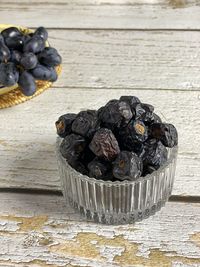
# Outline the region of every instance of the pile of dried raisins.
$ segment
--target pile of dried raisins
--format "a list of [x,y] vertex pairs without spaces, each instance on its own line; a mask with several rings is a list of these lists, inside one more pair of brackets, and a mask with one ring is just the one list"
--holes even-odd
[[166,162],[168,152],[166,148],[176,146],[178,142],[178,136],[176,128],[172,124],[162,123],[160,117],[154,113],[154,108],[152,105],[141,103],[137,97],[133,96],[123,96],[118,100],[112,100],[98,110],[88,110],[75,114],[70,113],[61,116],[56,123],[57,132],[60,137],[64,138],[60,146],[60,151],[62,155],[73,168],[84,175],[98,179],[114,181],[119,180],[135,180],[142,176],[149,174],[156,170]]

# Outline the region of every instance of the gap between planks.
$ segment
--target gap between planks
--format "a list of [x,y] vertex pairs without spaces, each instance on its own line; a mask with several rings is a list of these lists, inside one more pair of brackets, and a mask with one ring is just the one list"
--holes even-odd
[[[82,87],[76,86],[72,86],[64,85],[58,86],[56,85],[52,87],[55,89],[59,89],[66,88],[76,90],[91,90],[91,91],[95,89],[96,90],[112,90],[110,89],[117,90],[122,90],[122,88],[120,87],[94,87],[80,86]],[[173,88],[154,88],[148,88],[144,87],[146,88],[140,88],[137,90],[144,91],[159,91],[160,93],[160,90],[165,91],[182,92],[186,92],[186,90],[178,88],[179,89]],[[187,93],[188,92],[199,92],[200,94],[200,89],[187,89]],[[125,87],[126,90],[136,90],[136,88],[132,87]]]
[[[6,187],[4,188],[0,188],[0,193],[17,193],[35,195],[50,195],[61,196],[63,195],[61,191],[59,190],[41,189],[34,189],[28,188],[30,189],[24,188],[14,188],[16,187],[10,188],[6,188]],[[169,199],[170,202],[179,202],[196,203],[200,203],[200,196],[187,196],[175,195],[171,195]]]
[[[153,28],[149,29],[143,28],[127,28],[129,29],[123,28],[112,28],[114,27],[106,28],[86,27],[80,28],[78,27],[45,27],[49,30],[64,31],[62,30],[71,31],[88,31],[92,30],[97,31],[129,31],[142,32],[140,31],[148,32],[152,32],[169,31],[186,32],[198,32],[200,31],[198,28],[192,29],[188,29],[170,28]],[[36,27],[30,27],[26,26],[29,28],[35,31]]]

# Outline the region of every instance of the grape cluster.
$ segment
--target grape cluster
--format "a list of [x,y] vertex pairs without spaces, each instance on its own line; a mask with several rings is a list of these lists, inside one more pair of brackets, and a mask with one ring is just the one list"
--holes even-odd
[[48,34],[47,30],[43,27],[37,28],[35,32],[29,34],[25,34],[15,27],[11,27],[4,30],[0,33],[0,85],[8,87],[12,86],[18,83],[20,87],[23,94],[27,96],[33,95],[36,91],[36,80],[40,80],[53,82],[57,80],[57,73],[55,69],[61,62],[61,57],[55,48],[50,47],[46,47],[46,43],[48,38]]
[[57,134],[63,139],[60,145],[60,151],[62,155],[72,167],[81,173],[97,179],[116,181],[121,181],[126,180],[135,181],[140,177],[149,174],[158,169],[167,161],[168,152],[166,147],[170,148],[178,144],[178,136],[176,128],[171,124],[163,123],[158,115],[154,111],[154,106],[143,103],[135,96],[123,96],[118,100],[112,100],[98,110],[90,110],[82,111],[77,114],[69,113],[61,116],[56,123]]

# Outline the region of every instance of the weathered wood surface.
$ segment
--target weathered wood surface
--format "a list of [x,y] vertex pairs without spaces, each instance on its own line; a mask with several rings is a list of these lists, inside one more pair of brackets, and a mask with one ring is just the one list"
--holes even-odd
[[91,30],[84,31],[74,30],[53,30],[49,32],[51,44],[57,48],[63,57],[63,73],[62,78],[55,84],[59,87],[82,87],[128,89],[136,89],[141,88],[146,89],[195,90],[199,90],[200,78],[200,36],[199,32],[157,31],[107,31],[101,30],[97,31]]
[[[98,107],[110,99],[125,94],[138,95],[143,101],[154,104],[158,113],[162,112],[165,118],[177,126],[179,133],[179,153],[176,176],[173,194],[180,196],[199,196],[200,176],[200,108],[200,93],[199,89],[200,79],[200,37],[199,32],[200,6],[199,1],[191,0],[85,0],[50,0],[30,1],[0,0],[0,15],[2,23],[15,24],[31,27],[42,25],[53,29],[49,32],[51,44],[59,50],[63,57],[63,74],[53,89],[22,105],[0,111],[0,188],[18,188],[60,190],[60,185],[54,152],[55,136],[54,122],[61,113],[68,112],[77,112],[81,109]],[[134,225],[118,226],[105,226],[84,222],[68,205],[61,196],[22,194],[0,192],[0,266],[41,267],[79,266],[98,267],[143,267],[200,267],[200,204],[169,202],[164,209],[155,216]]]
[[138,95],[143,102],[152,103],[155,107],[155,111],[162,116],[164,115],[163,119],[175,124],[178,129],[179,135],[179,156],[177,166],[177,171],[173,194],[178,195],[199,195],[200,165],[200,153],[199,149],[200,139],[200,125],[199,121],[200,111],[199,107],[200,101],[199,97],[200,92],[165,91],[139,90],[116,90],[92,89],[56,88],[51,89],[40,96],[30,101],[18,106],[9,109],[1,110],[0,115],[0,187],[34,188],[58,190],[60,186],[59,178],[57,172],[57,166],[54,151],[54,147],[56,135],[54,124],[59,115],[69,112],[77,112],[82,109],[88,109],[97,108],[106,103],[109,99],[118,98],[122,95]]
[[107,226],[84,222],[64,201],[62,197],[42,195],[16,194],[0,193],[0,242],[1,246],[0,255],[0,262],[1,266],[39,266],[86,266],[90,267],[133,266],[143,266],[150,267],[160,266],[167,267],[176,266],[187,267],[191,266],[200,267],[200,204],[178,203],[167,203],[166,207],[154,216],[148,219],[134,225],[116,226]]
[[199,18],[200,8],[199,1],[191,0],[166,0],[150,1],[130,0],[126,1],[102,0],[91,0],[87,1],[79,0],[62,0],[56,1],[52,0],[44,1],[45,0],[36,1],[32,0],[28,1],[1,0],[0,5],[0,14],[1,20],[5,23],[10,23],[12,17],[12,23],[26,25],[34,27],[38,26],[38,23],[49,27],[60,28],[101,28],[108,29],[112,28],[117,29],[200,29]]

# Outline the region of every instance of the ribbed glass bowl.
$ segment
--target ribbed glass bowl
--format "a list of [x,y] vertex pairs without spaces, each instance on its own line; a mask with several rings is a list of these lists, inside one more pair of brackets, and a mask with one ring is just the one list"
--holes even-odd
[[63,194],[66,200],[88,220],[105,224],[122,224],[133,223],[145,219],[159,211],[166,202],[171,194],[173,186],[175,174],[178,147],[168,148],[168,158],[166,163],[158,170],[149,175],[139,178],[136,182],[130,181],[115,182],[99,180],[83,175],[72,168],[61,155],[59,147],[62,139],[58,137],[56,144],[56,150],[59,174],[60,175]]

